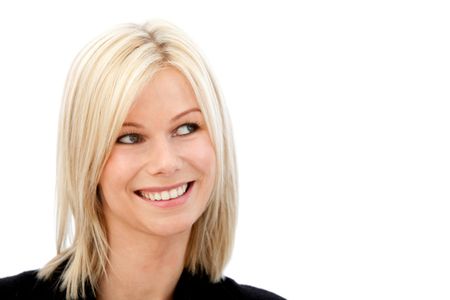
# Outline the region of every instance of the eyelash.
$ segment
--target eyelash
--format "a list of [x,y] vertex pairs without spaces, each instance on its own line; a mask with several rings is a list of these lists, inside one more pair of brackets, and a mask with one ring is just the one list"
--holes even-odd
[[[116,143],[120,144],[129,145],[138,143],[142,142],[143,137],[142,136],[142,135],[134,131],[127,131],[122,135],[118,137]],[[189,135],[197,131],[200,127],[200,125],[196,122],[188,122],[179,126],[175,129],[175,133],[179,128],[181,128],[185,126],[191,126],[193,127],[192,131],[186,134],[182,134],[178,136],[182,136],[181,137]],[[128,136],[133,136],[137,137],[138,141],[137,142],[129,143],[120,142],[120,140]]]

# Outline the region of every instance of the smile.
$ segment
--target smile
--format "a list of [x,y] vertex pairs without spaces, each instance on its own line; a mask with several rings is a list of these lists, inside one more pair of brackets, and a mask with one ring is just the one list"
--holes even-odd
[[135,193],[139,196],[148,200],[157,201],[166,201],[178,198],[184,195],[188,189],[192,182],[188,182],[190,183],[185,183],[173,188],[156,192],[152,192],[141,190],[136,191]]

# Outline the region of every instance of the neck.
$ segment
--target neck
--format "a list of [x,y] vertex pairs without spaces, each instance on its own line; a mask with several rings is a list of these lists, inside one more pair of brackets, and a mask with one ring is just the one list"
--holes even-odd
[[109,262],[106,273],[100,282],[99,288],[98,299],[104,300],[113,299],[159,299],[164,300],[171,299],[175,288],[183,269],[186,250],[190,232],[184,232],[177,235],[168,237],[152,236],[146,233],[136,232],[130,235],[128,231],[127,235],[119,234],[111,234],[108,236],[110,245]]

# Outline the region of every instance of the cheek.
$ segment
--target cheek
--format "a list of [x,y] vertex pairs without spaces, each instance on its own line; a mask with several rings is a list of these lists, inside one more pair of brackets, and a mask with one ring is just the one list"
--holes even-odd
[[216,160],[215,151],[213,146],[209,139],[210,138],[203,138],[198,141],[194,144],[192,146],[189,152],[190,162],[194,165],[196,169],[202,172],[204,176],[208,175],[212,179],[214,178],[216,166]]
[[136,164],[136,160],[130,159],[130,155],[125,155],[119,151],[115,151],[113,150],[106,164],[100,179],[100,184],[105,195],[115,190],[123,189],[126,184],[132,176],[134,168],[134,164]]

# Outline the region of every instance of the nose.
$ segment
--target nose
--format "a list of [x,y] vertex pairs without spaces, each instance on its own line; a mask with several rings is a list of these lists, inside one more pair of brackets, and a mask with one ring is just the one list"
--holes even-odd
[[155,138],[152,143],[149,143],[149,148],[146,155],[147,159],[145,165],[145,169],[149,174],[154,175],[165,176],[169,176],[173,174],[178,171],[181,167],[181,160],[177,153],[175,147],[168,138],[162,137],[157,139]]

